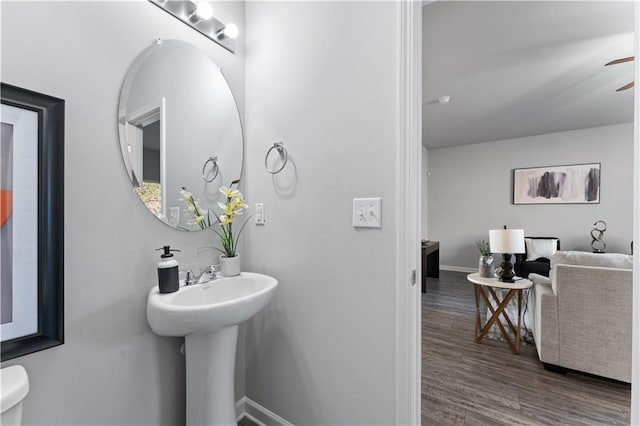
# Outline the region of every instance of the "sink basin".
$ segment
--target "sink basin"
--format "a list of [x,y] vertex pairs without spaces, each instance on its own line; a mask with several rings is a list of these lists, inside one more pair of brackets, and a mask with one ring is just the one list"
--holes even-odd
[[176,293],[160,294],[157,285],[151,289],[148,296],[147,311],[148,322],[155,333],[161,336],[185,336],[200,332],[210,332],[223,327],[227,327],[239,324],[250,318],[265,307],[274,293],[278,283],[275,278],[260,274],[243,272],[239,276],[219,279],[207,283],[181,287]]
[[265,307],[275,292],[278,282],[275,278],[260,274],[243,272],[239,276],[217,279],[208,283],[180,287],[176,293],[160,294],[158,286],[154,286],[149,292],[147,300],[147,318],[152,330],[159,336],[185,337],[186,379],[186,426],[236,425],[234,390],[234,378],[238,325],[252,317]]

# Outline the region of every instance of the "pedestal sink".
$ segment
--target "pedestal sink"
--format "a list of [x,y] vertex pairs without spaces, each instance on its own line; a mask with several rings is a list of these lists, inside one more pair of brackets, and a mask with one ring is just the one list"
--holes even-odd
[[242,272],[238,277],[221,278],[207,283],[181,287],[176,293],[160,294],[157,285],[150,290],[147,301],[147,318],[152,330],[160,336],[185,336],[187,405],[186,426],[236,425],[234,390],[234,373],[238,328],[238,324],[247,320],[264,308],[274,294],[278,284],[276,279],[262,274]]

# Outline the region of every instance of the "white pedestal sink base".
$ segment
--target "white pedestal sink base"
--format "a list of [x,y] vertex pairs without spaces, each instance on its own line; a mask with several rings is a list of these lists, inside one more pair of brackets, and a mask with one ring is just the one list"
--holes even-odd
[[279,284],[275,278],[256,273],[242,272],[239,276],[219,278],[207,283],[180,287],[177,292],[161,294],[157,285],[151,288],[147,300],[147,319],[152,330],[159,336],[185,337],[186,376],[186,425],[191,426],[236,425],[234,385],[235,361],[238,331],[238,325],[254,316],[268,304]]
[[186,426],[192,426],[237,425],[235,407],[234,384],[235,361],[238,331],[238,325],[223,328],[211,333],[203,334],[193,334],[185,337],[186,376]]

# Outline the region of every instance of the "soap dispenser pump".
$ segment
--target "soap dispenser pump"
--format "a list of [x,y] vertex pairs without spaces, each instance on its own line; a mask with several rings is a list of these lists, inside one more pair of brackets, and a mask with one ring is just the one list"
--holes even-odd
[[181,250],[171,249],[169,245],[166,245],[161,248],[156,249],[156,251],[163,250],[164,252],[161,256],[161,260],[158,264],[158,284],[160,293],[171,293],[177,291],[179,287],[179,279],[178,264],[177,260],[173,259],[173,252],[178,252]]

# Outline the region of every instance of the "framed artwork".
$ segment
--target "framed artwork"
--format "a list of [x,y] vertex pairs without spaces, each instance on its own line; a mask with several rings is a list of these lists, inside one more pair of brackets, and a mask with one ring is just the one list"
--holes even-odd
[[601,163],[592,163],[584,164],[532,168],[514,169],[513,174],[513,204],[600,204],[600,177]]
[[62,344],[64,338],[64,100],[3,83],[0,90],[1,105],[0,124],[0,312],[1,361],[7,360]]

